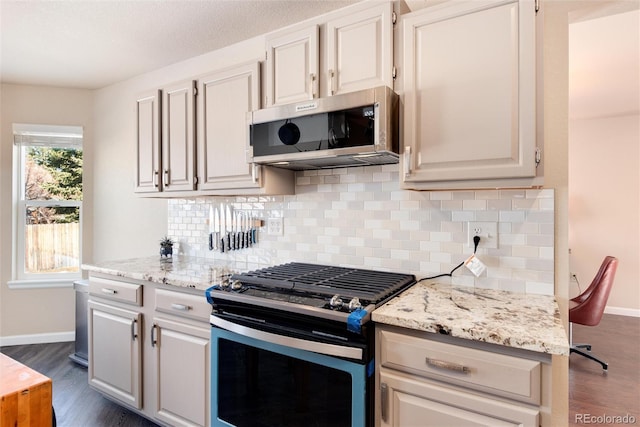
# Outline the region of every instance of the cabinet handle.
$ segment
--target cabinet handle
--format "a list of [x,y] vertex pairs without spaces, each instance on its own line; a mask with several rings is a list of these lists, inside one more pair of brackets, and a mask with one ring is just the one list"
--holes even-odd
[[156,170],[154,171],[153,182],[154,185],[157,189],[159,186],[158,181],[158,177],[159,173],[158,170]]
[[310,73],[309,80],[310,87],[310,91],[312,95],[312,98],[315,99],[316,97],[315,85],[315,81],[316,77],[314,73]]
[[134,319],[131,324],[131,330],[132,340],[135,341],[135,340],[138,336],[136,331],[137,319]]
[[106,294],[110,294],[113,295],[117,294],[117,291],[114,289],[106,288],[102,288],[102,292]]
[[171,306],[172,309],[182,311],[188,311],[192,308],[190,306],[182,304],[172,303]]
[[151,328],[151,344],[154,348],[157,343],[156,334],[157,325],[155,324],[153,324]]
[[166,169],[164,171],[164,186],[167,187],[169,186],[169,171],[170,170]]
[[443,369],[459,372],[466,374],[470,373],[470,368],[463,365],[441,360],[437,359],[433,359],[428,357],[425,360],[426,364],[433,367]]
[[252,177],[252,183],[256,184],[258,182],[260,171],[260,165],[256,164],[257,163],[252,163],[251,171]]
[[386,423],[387,422],[387,418],[388,396],[388,387],[386,383],[381,383],[380,387],[381,405],[381,415],[382,421]]
[[411,172],[411,163],[410,165],[411,159],[411,147],[406,145],[404,153],[403,166],[405,178],[409,176]]
[[329,71],[330,81],[330,89],[331,95],[334,95],[336,91],[335,85],[334,74],[334,70],[330,69]]

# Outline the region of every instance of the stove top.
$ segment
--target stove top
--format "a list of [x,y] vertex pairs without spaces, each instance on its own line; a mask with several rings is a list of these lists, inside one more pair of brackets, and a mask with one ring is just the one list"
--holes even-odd
[[207,293],[210,303],[215,304],[225,300],[241,304],[254,305],[273,308],[283,311],[345,321],[355,313],[362,316],[361,321],[367,320],[373,310],[415,283],[415,275],[351,268],[293,262],[285,264],[233,275],[228,279],[210,289]]

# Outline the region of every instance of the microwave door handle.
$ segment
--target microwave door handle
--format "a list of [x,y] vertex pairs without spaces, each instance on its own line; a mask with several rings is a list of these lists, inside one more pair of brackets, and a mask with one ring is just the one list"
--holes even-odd
[[306,340],[272,333],[251,328],[226,320],[211,314],[210,319],[211,324],[234,333],[247,337],[292,348],[314,352],[327,355],[361,360],[363,356],[363,350],[358,348]]

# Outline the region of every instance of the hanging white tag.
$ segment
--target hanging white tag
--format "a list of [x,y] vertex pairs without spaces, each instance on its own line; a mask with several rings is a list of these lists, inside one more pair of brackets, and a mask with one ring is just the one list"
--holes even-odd
[[478,277],[483,273],[485,272],[486,268],[486,267],[475,255],[471,255],[465,262],[465,267],[471,271],[476,277]]

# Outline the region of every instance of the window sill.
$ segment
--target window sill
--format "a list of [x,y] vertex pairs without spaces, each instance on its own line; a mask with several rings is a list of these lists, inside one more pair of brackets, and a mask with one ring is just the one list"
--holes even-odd
[[7,283],[9,289],[31,289],[54,288],[72,288],[74,281],[82,279],[81,273],[76,277],[69,277],[62,279],[28,279],[12,280]]

